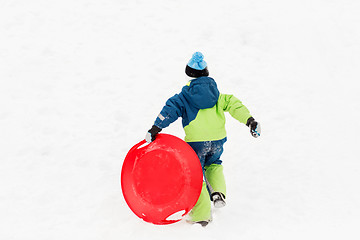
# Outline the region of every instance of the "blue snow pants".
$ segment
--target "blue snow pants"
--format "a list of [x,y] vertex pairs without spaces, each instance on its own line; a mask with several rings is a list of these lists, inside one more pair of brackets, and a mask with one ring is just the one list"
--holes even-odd
[[222,164],[222,160],[220,160],[220,157],[223,152],[223,144],[227,141],[227,138],[215,141],[194,142],[188,142],[188,143],[193,149],[196,153],[200,161],[202,167],[204,172],[206,166],[210,166],[212,164],[216,164],[220,165]]

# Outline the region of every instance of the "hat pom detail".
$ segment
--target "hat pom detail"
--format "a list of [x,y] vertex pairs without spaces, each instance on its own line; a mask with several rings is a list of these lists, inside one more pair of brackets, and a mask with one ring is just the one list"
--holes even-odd
[[202,70],[206,68],[207,67],[207,63],[202,59],[204,59],[204,55],[200,52],[195,52],[190,60],[187,65],[191,68],[198,70]]
[[203,54],[200,52],[196,52],[192,55],[192,59],[193,61],[198,63],[202,61],[204,58]]

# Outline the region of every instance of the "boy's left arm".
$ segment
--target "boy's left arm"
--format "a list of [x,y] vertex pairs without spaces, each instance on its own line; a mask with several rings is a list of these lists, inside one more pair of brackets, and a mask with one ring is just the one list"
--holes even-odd
[[175,94],[175,95],[167,100],[165,105],[158,116],[157,117],[151,129],[147,132],[146,137],[146,141],[149,142],[154,141],[157,134],[164,128],[165,128],[182,116],[184,109],[184,105],[182,99],[181,94]]
[[256,138],[260,136],[261,132],[260,124],[252,117],[248,109],[242,103],[239,99],[232,95],[224,94],[220,94],[220,98],[219,99],[221,106],[223,106],[223,110],[230,113],[230,115],[242,123],[246,124],[250,129],[250,132],[252,136]]

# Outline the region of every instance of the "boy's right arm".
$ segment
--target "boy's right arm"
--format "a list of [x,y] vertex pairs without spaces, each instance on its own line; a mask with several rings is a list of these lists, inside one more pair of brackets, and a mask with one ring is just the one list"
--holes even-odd
[[220,103],[223,108],[223,110],[230,113],[230,115],[242,123],[246,124],[250,129],[250,132],[252,136],[256,138],[256,137],[260,136],[261,132],[260,124],[257,122],[255,120],[251,115],[248,109],[243,105],[241,101],[234,96],[232,95],[225,94],[221,94],[219,99]]
[[220,101],[224,111],[229,112],[231,116],[238,120],[240,122],[244,124],[246,124],[248,119],[252,117],[249,111],[246,107],[239,99],[232,95],[228,94],[221,94],[219,100]]

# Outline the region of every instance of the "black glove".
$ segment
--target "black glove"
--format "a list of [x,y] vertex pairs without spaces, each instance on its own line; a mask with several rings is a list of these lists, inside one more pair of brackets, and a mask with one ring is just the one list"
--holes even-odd
[[250,128],[250,132],[252,136],[256,138],[260,136],[261,132],[261,128],[259,123],[255,121],[256,120],[252,117],[250,117],[247,121],[246,125]]
[[145,138],[148,143],[149,143],[155,140],[155,136],[163,129],[161,129],[158,127],[154,125],[153,125],[151,129],[147,132],[146,137],[147,138]]

